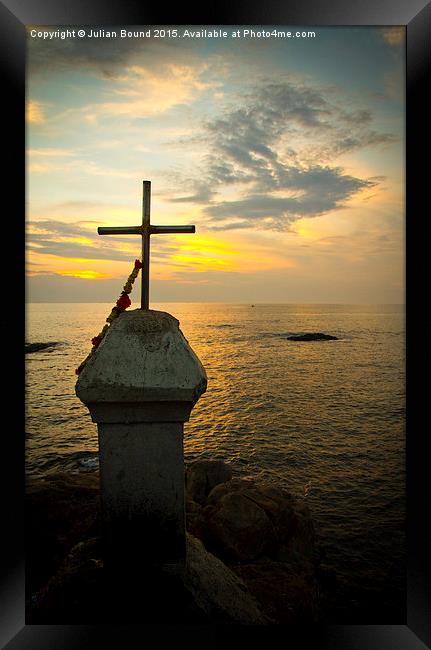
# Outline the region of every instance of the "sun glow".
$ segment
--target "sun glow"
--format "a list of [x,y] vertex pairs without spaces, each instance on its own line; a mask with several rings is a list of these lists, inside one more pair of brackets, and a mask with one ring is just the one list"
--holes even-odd
[[75,271],[71,270],[70,271],[66,270],[60,271],[55,272],[59,275],[78,278],[83,279],[88,279],[92,280],[97,279],[97,280],[109,278],[111,276],[96,271],[90,270],[86,270],[76,270]]

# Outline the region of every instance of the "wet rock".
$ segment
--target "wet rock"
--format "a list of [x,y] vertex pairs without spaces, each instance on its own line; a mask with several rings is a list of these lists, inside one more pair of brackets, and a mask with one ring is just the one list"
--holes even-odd
[[287,337],[287,340],[298,341],[309,341],[330,340],[338,340],[338,337],[322,333],[303,333],[305,334],[292,335]]
[[31,353],[41,351],[45,349],[49,351],[61,344],[58,342],[36,342],[34,343],[25,343],[25,353]]
[[187,496],[203,506],[207,496],[216,485],[232,479],[232,471],[230,467],[222,461],[196,461],[186,466],[186,488]]

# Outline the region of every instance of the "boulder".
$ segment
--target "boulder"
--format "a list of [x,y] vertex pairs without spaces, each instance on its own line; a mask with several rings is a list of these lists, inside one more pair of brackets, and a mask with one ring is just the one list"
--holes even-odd
[[205,523],[203,527],[206,546],[224,559],[235,561],[248,561],[257,558],[274,547],[277,542],[275,529],[271,521],[262,508],[245,494],[240,492],[226,493],[215,505],[207,505],[201,513]]
[[313,522],[309,508],[306,504],[298,500],[295,505],[294,514],[294,525],[289,536],[283,538],[282,542],[274,557],[276,560],[287,562],[298,567],[307,567],[310,572],[318,561],[318,553],[315,532]]
[[313,563],[315,558],[315,540],[313,522],[307,506],[287,491],[264,482],[260,483],[247,479],[234,478],[213,488],[207,499],[207,504],[201,511],[195,522],[195,533],[202,539],[209,550],[227,561],[248,562],[266,556],[278,561],[292,562],[300,565]]
[[231,570],[221,561],[205,549],[201,541],[187,533],[187,563],[182,579],[184,586],[192,595],[195,602],[205,613],[211,621],[221,623],[231,623],[249,625],[264,624],[271,621],[261,613],[255,600],[250,594],[242,579]]
[[296,570],[288,564],[274,561],[268,561],[264,563],[242,564],[232,568],[243,580],[252,596],[254,596],[261,610],[277,624],[299,624],[319,622],[320,614],[320,601],[319,588],[314,573],[307,570]]
[[241,493],[265,511],[265,513],[273,524],[279,544],[291,537],[297,524],[296,519],[296,513],[297,503],[292,494],[282,489],[266,483],[258,483],[252,480],[235,478],[228,482],[218,486],[212,490],[207,499],[207,505],[211,505],[215,506],[225,495],[235,493]]
[[287,337],[287,340],[298,341],[309,341],[330,340],[338,340],[338,338],[334,336],[322,333],[303,333],[305,334],[292,335]]
[[230,467],[222,461],[196,461],[186,466],[186,489],[187,497],[192,499],[201,505],[205,504],[207,496],[216,485],[232,479],[232,471]]
[[190,498],[186,498],[185,505],[186,528],[191,534],[200,539],[202,539],[203,534],[202,527],[202,518],[201,516],[202,506],[192,499]]

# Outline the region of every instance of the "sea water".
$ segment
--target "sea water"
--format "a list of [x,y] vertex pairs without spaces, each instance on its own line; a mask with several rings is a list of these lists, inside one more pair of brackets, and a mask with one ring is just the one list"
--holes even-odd
[[[151,308],[172,313],[180,322],[180,329],[204,365],[208,378],[208,389],[196,405],[185,428],[184,449],[186,462],[202,459],[221,459],[231,464],[236,476],[263,479],[292,492],[309,505],[326,555],[325,562],[337,572],[340,610],[352,611],[366,603],[386,608],[389,616],[401,610],[404,596],[405,454],[405,318],[403,305],[340,305],[181,303],[154,303]],[[84,406],[75,395],[75,369],[91,349],[91,338],[100,332],[112,304],[36,303],[27,305],[27,342],[55,341],[59,345],[26,355],[26,473],[33,478],[60,471],[90,471],[97,468],[97,429]],[[336,336],[338,340],[306,342],[288,341],[288,335],[317,331]]]

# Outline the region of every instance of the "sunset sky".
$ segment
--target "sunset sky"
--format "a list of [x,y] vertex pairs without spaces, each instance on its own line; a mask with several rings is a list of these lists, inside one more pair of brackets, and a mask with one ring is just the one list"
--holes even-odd
[[[132,235],[101,237],[96,227],[138,225],[141,221],[142,180],[152,181],[151,221],[161,225],[196,224],[196,234],[152,236],[150,301],[302,302],[331,303],[404,303],[404,28],[316,28],[316,38],[217,38],[77,38],[44,40],[28,36],[27,102],[27,301],[115,302],[140,250],[140,237]],[[138,307],[139,289],[132,291],[132,307]],[[239,27],[221,27],[230,33]]]

